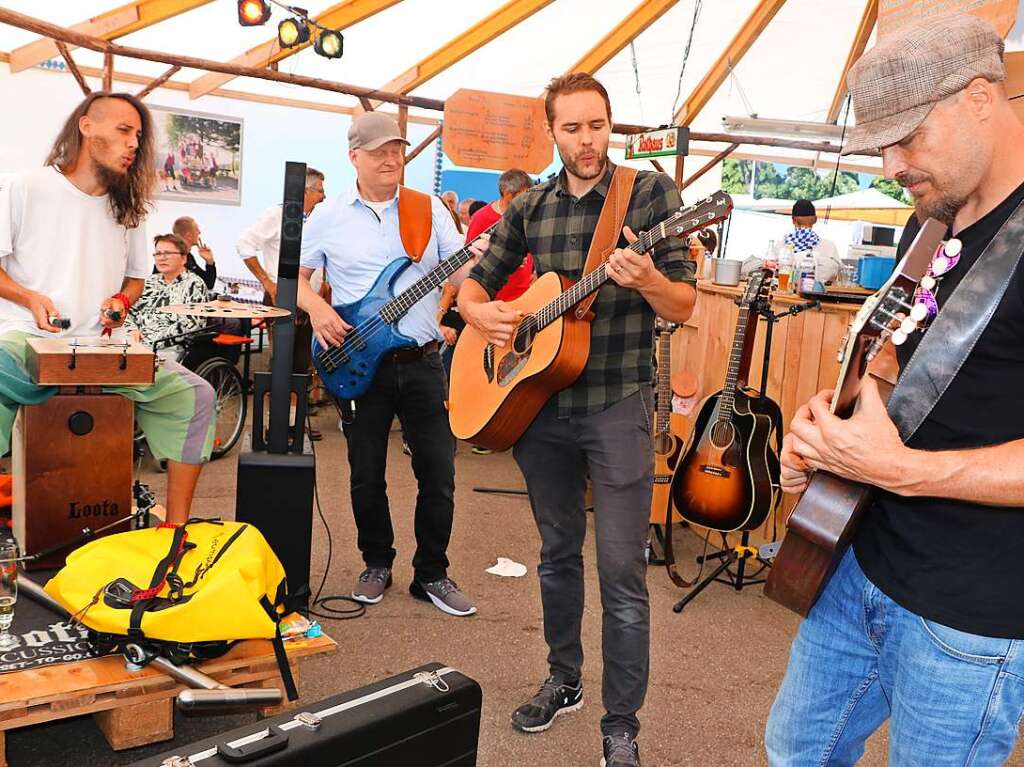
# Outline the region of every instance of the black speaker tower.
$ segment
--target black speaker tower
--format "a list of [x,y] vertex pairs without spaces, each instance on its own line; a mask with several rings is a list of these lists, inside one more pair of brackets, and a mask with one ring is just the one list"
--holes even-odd
[[[260,530],[284,566],[291,595],[306,594],[304,601],[308,604],[315,469],[314,455],[304,436],[309,375],[292,373],[299,263],[302,235],[306,165],[302,163],[286,162],[277,290],[277,306],[290,311],[291,315],[274,321],[271,373],[256,373],[254,379],[251,438],[239,456],[236,499],[236,520],[252,524]],[[297,396],[294,424],[289,426],[290,400],[293,393]],[[269,392],[269,426],[264,416],[264,402]]]

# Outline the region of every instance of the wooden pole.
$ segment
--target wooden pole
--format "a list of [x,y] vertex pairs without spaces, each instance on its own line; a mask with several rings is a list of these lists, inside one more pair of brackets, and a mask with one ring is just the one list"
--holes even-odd
[[439,125],[418,145],[409,152],[405,157],[405,164],[407,165],[432,144],[441,135],[441,126]]
[[674,180],[676,188],[681,191],[684,169],[685,156],[683,155],[676,156],[675,176]]
[[688,187],[722,161],[738,148],[739,144],[734,143],[720,152],[680,186],[680,192]]
[[113,56],[109,51],[104,53],[104,59],[102,85],[103,90],[109,93],[112,91],[113,81]]
[[363,97],[359,98],[360,103],[364,110],[368,112],[373,110],[373,105],[369,98]]
[[163,74],[149,83],[136,94],[136,98],[143,99],[151,93],[151,92],[165,83],[182,68],[178,66],[172,66]]
[[[400,105],[398,109],[398,120],[399,132],[402,137],[406,139],[408,124],[408,107],[404,105]],[[404,184],[405,176],[405,167],[403,162],[402,170],[400,176],[400,183]]]
[[650,159],[651,163],[656,170],[662,173],[666,172],[664,168],[658,160],[654,159]]
[[162,63],[172,66],[178,66],[303,86],[386,102],[443,112],[444,102],[440,100],[404,95],[327,80],[273,71],[265,68],[229,65],[222,62],[119,45],[91,36],[83,34],[22,14],[0,7],[0,22],[41,35],[102,53]]
[[56,41],[56,45],[67,66],[82,90],[84,95],[88,96],[91,91],[82,74],[72,57],[70,52],[64,42],[60,41]]

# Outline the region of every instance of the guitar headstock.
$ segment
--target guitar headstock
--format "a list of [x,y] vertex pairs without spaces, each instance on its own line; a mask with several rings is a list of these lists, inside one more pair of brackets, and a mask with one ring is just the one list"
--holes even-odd
[[928,313],[912,304],[917,285],[927,272],[932,258],[942,243],[947,227],[936,219],[929,218],[922,226],[906,254],[884,285],[866,301],[852,323],[839,353],[839,361],[844,364],[832,410],[841,415],[851,411],[857,393],[860,376],[869,361],[877,355],[888,340],[899,346],[918,329]]
[[758,301],[765,302],[770,300],[775,270],[765,267],[753,270],[749,274],[743,297],[738,301],[741,307],[748,306]]
[[730,195],[722,191],[718,191],[690,206],[681,208],[662,224],[665,230],[665,235],[681,237],[726,219],[730,215],[733,208],[733,203]]
[[674,332],[681,324],[671,322],[659,316],[655,320],[655,332],[659,334],[670,333]]

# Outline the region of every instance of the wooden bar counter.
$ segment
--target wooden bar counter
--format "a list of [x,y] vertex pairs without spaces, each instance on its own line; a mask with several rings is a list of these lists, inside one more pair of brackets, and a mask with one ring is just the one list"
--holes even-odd
[[[840,344],[861,304],[847,303],[823,303],[818,307],[783,319],[774,326],[767,390],[767,394],[781,406],[786,429],[797,408],[818,391],[834,386],[840,367],[837,357]],[[697,287],[697,301],[693,316],[673,335],[672,370],[690,370],[699,382],[699,400],[723,388],[738,315],[737,299],[743,294],[744,283],[737,287],[721,286],[701,279]],[[749,385],[760,391],[767,323],[763,318],[759,321],[749,377]],[[807,300],[792,294],[777,294],[772,301],[776,313]],[[753,541],[763,542],[772,539],[773,520],[770,516],[765,525],[751,535]],[[778,526],[781,535],[784,528],[783,522],[794,502],[788,498],[779,513]],[[696,416],[698,404],[691,416]]]

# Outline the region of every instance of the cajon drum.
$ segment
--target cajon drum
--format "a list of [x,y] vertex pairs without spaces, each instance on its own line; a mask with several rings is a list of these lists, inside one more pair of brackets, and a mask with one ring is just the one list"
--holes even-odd
[[[144,386],[154,381],[155,355],[143,345],[96,341],[76,342],[63,339],[29,338],[27,360],[30,374],[38,383],[61,386],[61,392],[41,404],[22,407],[16,419],[12,441],[13,509],[14,534],[25,554],[33,554],[76,538],[86,528],[96,530],[131,514],[134,423],[132,401],[115,394],[103,394],[100,385]],[[61,568],[70,549],[64,549],[43,558],[26,562],[29,569]]]

